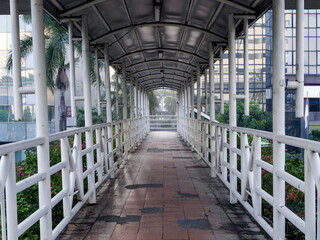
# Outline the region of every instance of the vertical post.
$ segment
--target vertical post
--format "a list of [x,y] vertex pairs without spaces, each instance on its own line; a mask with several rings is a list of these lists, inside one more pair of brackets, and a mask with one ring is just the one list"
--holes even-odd
[[277,176],[276,171],[284,171],[285,157],[285,144],[277,142],[277,135],[285,135],[285,68],[284,55],[285,51],[284,44],[285,36],[284,32],[285,28],[284,26],[285,18],[284,20],[285,12],[285,0],[272,0],[273,12],[273,50],[272,54],[273,58],[273,132],[274,136],[273,147],[273,157],[274,161],[273,166],[273,194],[274,198],[273,213],[274,239],[285,239],[285,217],[277,210],[277,206],[285,205],[285,182]]
[[192,146],[195,147],[195,135],[196,137],[194,127],[195,127],[194,122],[194,72],[191,73],[190,82],[190,93],[191,109],[191,114],[190,118],[192,131]]
[[[66,137],[61,139],[60,138],[61,148],[61,162],[66,164],[66,167],[62,168],[61,173],[62,171],[62,188],[63,190],[67,190],[68,193],[72,193],[73,189],[71,191],[70,178],[70,171],[68,146],[69,146],[68,138]],[[71,217],[71,213],[72,205],[71,207],[72,199],[72,194],[67,194],[63,199],[63,216],[66,218]]]
[[127,132],[128,128],[127,119],[127,112],[128,112],[127,108],[128,104],[127,97],[127,85],[126,76],[125,65],[123,61],[122,70],[122,84],[123,102],[123,117],[124,123],[123,121],[124,139],[124,145],[123,143],[124,149],[124,159],[127,159],[128,155],[127,148],[128,150],[128,145],[127,140],[128,142]]
[[[88,18],[86,15],[82,15],[82,24],[81,28],[82,42],[82,53],[83,75],[83,79],[84,101],[85,123],[85,127],[92,127],[92,109],[90,78],[90,64],[89,60],[90,56],[89,48],[88,25]],[[92,204],[96,202],[95,185],[95,171],[92,171],[88,176],[88,189],[92,191],[92,194],[89,199],[89,203]],[[92,148],[93,144],[93,136],[92,129],[88,130],[85,135],[86,143],[86,148]],[[87,161],[88,169],[94,169],[93,149],[87,155]]]
[[201,93],[200,74],[200,64],[198,64],[197,67],[197,116],[198,124],[196,124],[196,128],[197,132],[196,134],[197,138],[196,143],[197,141],[198,151],[201,152],[201,141],[202,143],[201,134],[201,126],[200,122],[201,118]]
[[230,153],[230,203],[235,203],[238,201],[232,191],[237,191],[237,178],[233,171],[237,169],[237,165],[236,154],[231,149],[237,147],[237,136],[235,131],[230,129],[237,126],[236,105],[236,72],[235,49],[235,26],[233,14],[228,14],[228,27],[229,33],[228,37],[229,55],[229,115],[230,137],[230,148],[231,146]]
[[204,72],[204,90],[205,106],[205,114],[208,114],[208,101],[207,97],[208,87],[208,82],[207,69],[205,69]]
[[296,54],[296,78],[298,83],[299,83],[296,94],[297,94],[296,99],[296,117],[302,118],[304,115],[304,61],[304,0],[297,0],[296,2],[297,6],[296,17],[297,26],[296,31],[296,49],[297,47]]
[[[119,113],[119,82],[118,69],[116,71],[116,86],[115,90],[116,100],[116,117],[115,122],[116,120],[115,130],[115,134],[118,135],[120,134],[118,121],[120,120]],[[120,155],[122,153],[120,147],[120,141],[119,143],[120,136],[116,137],[116,146],[118,155]]]
[[[104,59],[105,65],[104,63],[105,71],[105,76],[106,96],[106,114],[108,126],[107,129],[108,138],[112,138],[113,134],[112,125],[112,111],[111,100],[111,96],[110,71],[109,52],[109,48],[107,44],[105,44],[104,49]],[[113,141],[111,140],[112,141],[108,141],[108,149],[107,156],[109,155],[108,159],[108,163],[109,163],[108,169],[111,169],[110,178],[114,178],[115,177],[114,170],[114,160],[112,152],[113,152]]]
[[14,102],[14,111],[15,121],[21,121],[23,117],[22,102],[22,96],[19,92],[19,87],[21,87],[21,65],[20,42],[20,33],[19,22],[18,1],[16,0],[10,0],[10,8],[11,24],[11,28],[12,34],[11,32],[12,40],[12,70],[13,80]]
[[191,88],[190,90],[191,94],[190,96],[191,100],[190,98],[191,102],[191,119],[194,119],[194,76],[193,72],[192,72],[190,80],[190,88]]
[[248,34],[248,19],[246,18],[244,18],[244,41],[244,93],[245,97],[244,102],[244,115],[249,116],[249,53]]
[[[44,27],[43,14],[44,16],[43,0],[31,0],[31,8],[33,41],[33,58],[34,74],[35,90],[36,114],[37,118],[36,123],[36,135],[45,139],[43,144],[37,147],[37,156],[38,172],[46,173],[46,178],[42,181],[40,181],[38,186],[39,192],[39,208],[46,206],[51,202],[50,176],[49,149],[48,115],[47,94],[46,78],[45,51]],[[52,235],[52,213],[50,207],[48,211],[40,220],[40,239],[51,239]]]
[[[8,161],[8,165],[9,169],[7,169],[8,172],[6,184],[6,196],[7,208],[6,206],[7,225],[8,239],[18,239],[18,226],[17,205],[16,180],[16,173],[15,164],[14,153],[10,153],[9,155],[5,157],[2,161]],[[2,229],[2,233],[3,231],[5,233],[6,229]],[[4,233],[3,235],[3,239],[5,239],[5,235]],[[1,213],[5,209],[1,209]],[[1,224],[5,226],[5,222]],[[46,234],[50,234],[50,230]],[[4,166],[6,165],[1,165]]]
[[[215,142],[213,138],[215,137],[215,126],[212,124],[215,120],[215,100],[214,71],[214,62],[213,43],[209,41],[209,73],[210,93],[210,132],[211,140],[210,144],[211,148],[210,154],[211,152],[211,177],[216,177],[216,157],[218,153],[218,152],[215,148]],[[218,140],[217,138],[216,141]]]
[[190,116],[190,94],[189,85],[187,81],[186,84],[186,125],[187,123],[186,127],[187,137],[187,141],[190,142],[190,124],[189,126],[190,122],[189,120]]
[[257,216],[261,216],[262,212],[262,200],[261,196],[257,193],[255,189],[261,189],[262,182],[261,179],[261,167],[254,161],[257,159],[261,159],[261,137],[254,136],[253,145],[254,145],[253,150],[254,148],[253,157],[254,162],[253,169],[253,190],[252,194],[253,204],[254,214],[257,218]]
[[135,118],[138,118],[139,113],[138,106],[139,108],[138,103],[138,90],[139,92],[138,87],[139,83],[137,79],[135,82]]
[[134,90],[133,81],[134,81],[132,72],[130,72],[130,120],[131,118],[130,125],[130,147],[134,146],[133,145],[134,128],[134,124],[133,126],[134,120]]
[[95,48],[95,69],[97,84],[97,107],[99,117],[101,114],[101,99],[100,84],[100,80],[99,67],[98,54],[98,50],[99,49]]
[[70,72],[70,76],[69,78],[70,82],[70,86],[71,104],[71,115],[74,119],[76,116],[76,109],[75,94],[76,96],[75,89],[75,72],[74,53],[74,44],[72,39],[73,37],[73,25],[72,21],[69,21],[68,26],[69,44],[69,56]]
[[220,50],[220,58],[219,62],[220,66],[219,65],[220,73],[220,102],[221,100],[220,109],[220,113],[223,114],[224,114],[224,81],[223,64],[223,48],[221,45]]
[[134,88],[133,83],[134,81],[132,72],[130,72],[130,118],[133,119],[134,119]]

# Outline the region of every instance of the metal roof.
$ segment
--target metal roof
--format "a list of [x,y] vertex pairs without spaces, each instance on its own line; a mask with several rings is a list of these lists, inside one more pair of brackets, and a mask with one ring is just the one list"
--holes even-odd
[[[208,42],[212,42],[227,45],[227,17],[229,13],[254,15],[256,19],[252,19],[248,22],[253,22],[271,6],[271,0],[93,0],[89,1],[83,0],[44,0],[44,6],[47,12],[59,21],[67,17],[78,17],[84,14],[88,16],[90,44],[99,46],[108,42],[111,64],[116,67],[121,67],[123,60],[127,71],[131,71],[135,79],[139,80],[146,89],[152,89],[158,87],[165,87],[178,90],[182,84],[189,79],[198,64],[208,64]],[[21,13],[29,12],[29,1],[19,0]],[[2,6],[0,10],[1,15],[8,12],[8,1],[0,0]],[[306,5],[312,5],[320,8],[319,0],[306,0]],[[237,19],[236,24],[238,36],[242,31],[242,19]],[[80,37],[80,23],[74,23],[75,37]],[[289,7],[294,7],[292,1],[288,1]]]

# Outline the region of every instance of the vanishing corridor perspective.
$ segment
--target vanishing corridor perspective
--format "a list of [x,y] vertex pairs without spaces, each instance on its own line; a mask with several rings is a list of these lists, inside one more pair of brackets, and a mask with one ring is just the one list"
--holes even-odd
[[[119,0],[0,0],[0,14],[10,14],[11,21],[13,117],[16,123],[24,120],[23,103],[26,95],[33,94],[35,99],[36,138],[0,145],[0,179],[1,239],[164,239],[274,239],[299,238],[320,240],[320,142],[286,135],[286,92],[290,90],[295,97],[294,108],[295,118],[308,120],[308,104],[304,106],[305,84],[304,65],[306,57],[304,50],[304,9],[320,9],[320,0]],[[249,74],[249,60],[254,56],[249,56],[249,28],[270,9],[272,14],[272,41],[270,51],[272,62],[272,85],[268,97],[272,104],[272,131],[239,127],[240,116],[237,109],[242,111],[244,120],[252,116],[249,100],[252,95]],[[70,86],[70,122],[76,122],[79,104],[84,108],[84,127],[74,127],[49,134],[48,120],[47,81],[50,74],[57,77],[56,85],[66,80]],[[32,29],[29,40],[34,68],[34,84],[26,85],[22,80],[21,71],[25,53],[20,49],[19,14],[31,14]],[[285,73],[285,10],[295,10],[295,54],[296,74],[287,80]],[[150,92],[157,89],[169,89],[177,92],[176,115],[151,115]],[[67,53],[47,52],[48,40],[56,33],[47,28],[48,17],[66,33],[63,38]],[[237,68],[237,39],[243,40],[243,72]],[[93,124],[93,106],[97,106],[98,116],[105,115],[106,121],[100,124]],[[61,54],[63,61],[56,69],[45,63]],[[17,164],[17,154],[23,150],[26,154],[25,162]],[[219,111],[222,115],[226,109],[226,123],[218,122],[216,116]],[[228,69],[223,68],[223,55],[227,55]],[[83,92],[77,94],[76,88],[81,79]],[[61,104],[66,89],[61,88]],[[228,82],[224,82],[224,72],[228,73]],[[116,79],[111,79],[111,71],[115,72]],[[90,81],[95,74],[96,83]],[[293,161],[298,167],[291,167]],[[239,84],[239,76],[244,80]],[[37,200],[30,203],[31,197]]]

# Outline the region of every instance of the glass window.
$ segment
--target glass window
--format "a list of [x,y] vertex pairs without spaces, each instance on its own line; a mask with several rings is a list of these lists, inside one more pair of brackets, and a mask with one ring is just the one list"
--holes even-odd
[[316,52],[309,52],[309,65],[316,65]]
[[316,38],[312,37],[309,37],[309,50],[311,51],[315,51],[317,48]]
[[305,52],[304,55],[304,64],[305,66],[309,65],[308,54],[308,52]]
[[309,27],[316,27],[316,14],[310,14],[309,12]]
[[304,27],[307,28],[308,28],[309,24],[309,21],[308,14],[305,13],[304,16]]
[[316,67],[309,67],[309,74],[311,74],[315,75],[316,73]]

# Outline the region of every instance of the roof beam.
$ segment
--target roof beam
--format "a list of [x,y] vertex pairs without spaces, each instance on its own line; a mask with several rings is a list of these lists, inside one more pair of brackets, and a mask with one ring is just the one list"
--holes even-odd
[[217,1],[233,7],[238,9],[249,13],[254,14],[257,12],[251,8],[236,2],[229,0],[217,0]]
[[[190,72],[189,72],[177,69],[171,68],[164,67],[160,68],[151,68],[143,70],[136,72],[132,73],[135,74],[142,74],[146,72],[153,71],[158,71],[165,70],[178,72],[183,74],[187,74],[189,75],[192,73]],[[165,72],[164,74],[166,74]]]
[[90,43],[93,44],[100,42],[112,35],[114,35],[123,31],[129,31],[135,28],[146,27],[164,26],[181,27],[193,30],[198,31],[202,33],[206,34],[218,39],[218,40],[223,42],[227,42],[227,39],[224,37],[209,31],[202,28],[197,27],[189,25],[179,23],[165,22],[154,22],[150,23],[145,23],[133,25],[117,29],[107,33],[97,38],[92,40]]
[[[178,92],[181,90],[173,87],[163,86],[162,85],[161,89],[171,90],[174,91]],[[148,91],[159,90],[157,88],[159,87],[149,87],[151,88],[147,88],[146,91]]]
[[130,57],[137,54],[146,52],[157,51],[173,52],[174,53],[178,52],[181,53],[193,56],[193,57],[201,59],[203,61],[207,61],[209,60],[199,55],[195,54],[194,53],[182,50],[166,48],[153,48],[151,49],[144,49],[140,50],[130,53],[127,54],[119,57],[115,59],[111,62],[111,64],[116,62],[117,61],[122,60],[124,58]]
[[182,81],[175,79],[169,79],[163,78],[165,79],[157,78],[151,78],[153,79],[149,79],[142,81],[140,81],[141,85],[142,83],[147,84],[150,82],[157,82],[155,83],[160,82],[158,83],[162,82],[173,83],[181,84],[179,83],[184,83],[187,81]]
[[138,63],[127,66],[126,65],[127,70],[129,68],[134,68],[140,66],[144,64],[155,63],[160,63],[165,62],[170,63],[183,65],[187,67],[187,68],[190,67],[197,69],[195,68],[198,68],[194,65],[193,65],[183,62],[175,60],[163,59],[161,59],[157,60],[151,60]]
[[[172,77],[173,76],[178,77],[183,79],[187,79],[189,77],[173,74],[167,74],[169,73],[163,75],[167,75],[167,77],[163,77],[165,80],[166,78],[169,79],[175,79],[173,78],[167,78],[169,77],[168,76]],[[142,81],[146,79],[144,78],[151,77],[157,76],[158,79],[160,74],[160,78],[161,76],[162,78],[161,73],[155,73],[157,74],[152,74],[144,76],[139,78],[139,80],[143,80]],[[180,80],[178,79],[177,79],[175,80]]]
[[60,14],[60,17],[65,17],[69,15],[77,12],[84,9],[96,4],[97,4],[106,0],[92,0],[94,1],[90,1],[79,5],[64,11]]
[[145,88],[147,92],[148,91],[153,90],[159,88],[164,88],[173,89],[177,91],[180,91],[181,87],[179,86],[174,85],[170,84],[158,84],[160,85],[156,85],[148,86]]

